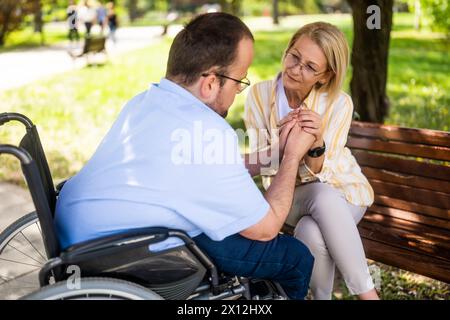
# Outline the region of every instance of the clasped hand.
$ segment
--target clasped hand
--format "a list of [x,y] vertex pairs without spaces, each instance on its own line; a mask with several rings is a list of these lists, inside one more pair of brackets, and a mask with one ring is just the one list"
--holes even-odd
[[[320,115],[312,110],[298,108],[292,111],[284,118],[279,123],[279,145],[281,154],[288,153],[292,153],[296,154],[306,146],[309,147],[305,150],[309,150],[314,145],[318,144],[322,145],[323,141],[321,128],[322,122]],[[303,157],[304,153],[297,155]],[[303,148],[299,148],[300,144]]]

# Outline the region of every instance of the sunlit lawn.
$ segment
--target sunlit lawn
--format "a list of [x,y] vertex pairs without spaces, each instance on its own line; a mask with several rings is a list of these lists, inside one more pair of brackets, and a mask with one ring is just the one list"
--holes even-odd
[[[126,101],[164,76],[166,60],[171,39],[167,39],[151,47],[111,59],[105,66],[85,68],[56,76],[48,80],[35,82],[20,88],[0,93],[0,112],[11,111],[23,113],[28,116],[37,124],[54,177],[57,182],[76,173],[89,158],[109,128]],[[449,130],[450,118],[449,112],[450,100],[450,69],[449,46],[440,35],[428,31],[418,32],[412,30],[412,17],[408,15],[396,15],[390,50],[388,92],[391,103],[391,110],[386,122],[405,126]],[[296,26],[315,19],[323,19],[327,16],[287,18],[282,24],[283,28],[272,31],[256,32],[256,58],[249,72],[249,77],[253,83],[272,78],[279,69],[281,54]],[[449,298],[450,293],[448,287],[441,283],[429,280],[416,284],[415,276],[398,270],[382,267],[384,298]],[[0,180],[21,183],[22,179],[17,162],[5,156],[0,156]],[[8,125],[0,129],[0,143],[17,143],[23,132],[21,125]],[[242,118],[245,92],[237,97],[228,118],[234,128],[243,127]],[[332,21],[344,31],[351,43],[352,31],[351,18],[347,16],[332,16]],[[340,297],[347,298],[349,294],[344,291]],[[349,72],[346,83],[347,92],[350,78]]]
[[67,40],[67,33],[65,24],[44,24],[44,30],[43,37],[38,33],[34,32],[32,26],[25,27],[22,29],[14,31],[7,36],[5,45],[2,47],[0,47],[0,53],[18,49],[29,49],[38,47],[42,45],[51,45],[63,41]]

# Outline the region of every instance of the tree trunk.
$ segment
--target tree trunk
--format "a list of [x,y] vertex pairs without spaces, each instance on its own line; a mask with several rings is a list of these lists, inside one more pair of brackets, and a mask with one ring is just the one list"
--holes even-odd
[[8,28],[8,24],[9,16],[4,14],[5,13],[1,12],[0,13],[2,15],[0,18],[1,25],[0,23],[0,47],[2,47],[5,45],[6,33]]
[[35,0],[33,9],[34,23],[34,32],[42,32],[43,26],[42,7],[41,1],[39,0]]
[[272,5],[273,3],[272,17],[273,15],[273,24],[278,25],[279,23],[279,11],[278,0],[273,0]]
[[130,21],[132,22],[138,17],[138,13],[137,0],[128,0],[127,4],[128,6],[128,13]]
[[44,42],[44,38],[43,27],[44,23],[43,21],[42,4],[40,0],[35,0],[34,5],[33,11],[34,13],[34,32],[39,32],[41,37],[41,44],[45,43]]
[[[382,123],[388,113],[389,105],[389,101],[386,92],[386,88],[388,69],[388,56],[390,36],[392,24],[393,0],[348,0],[353,12],[354,30],[354,36],[351,60],[353,71],[352,79],[350,85],[351,89],[351,93],[355,107],[355,111],[359,114],[362,121]],[[368,7],[373,5],[378,6],[379,10],[375,7]],[[379,23],[375,23],[377,18]]]
[[421,5],[420,0],[415,0],[414,6],[415,10],[414,9],[415,14],[414,21],[414,26],[415,30],[420,31],[421,29],[421,14],[422,16],[421,9]]
[[218,0],[220,7],[221,5],[221,11],[224,12],[229,12],[228,5],[227,1],[225,0],[220,0],[219,2]]
[[241,10],[242,0],[232,0],[231,3],[231,13],[236,16],[239,16],[241,12]]

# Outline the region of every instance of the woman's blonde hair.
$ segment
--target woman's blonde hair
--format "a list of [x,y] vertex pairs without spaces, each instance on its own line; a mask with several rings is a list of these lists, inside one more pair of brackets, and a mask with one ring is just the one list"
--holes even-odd
[[284,58],[287,53],[301,36],[306,35],[319,46],[323,52],[327,60],[328,67],[327,68],[333,72],[333,74],[327,83],[322,86],[319,82],[316,86],[328,94],[330,104],[337,98],[342,88],[348,66],[349,58],[349,50],[347,41],[343,33],[338,28],[331,24],[324,22],[314,22],[301,27],[292,37],[284,54]]

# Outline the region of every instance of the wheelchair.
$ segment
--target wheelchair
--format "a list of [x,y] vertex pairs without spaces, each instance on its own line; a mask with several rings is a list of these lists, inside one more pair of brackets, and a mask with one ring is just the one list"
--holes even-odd
[[[31,227],[36,228],[38,237],[26,241],[31,251],[36,250],[38,258],[31,264],[34,270],[39,270],[37,290],[20,299],[71,300],[88,299],[137,300],[147,299],[206,300],[237,299],[260,300],[284,300],[288,297],[278,283],[262,279],[255,279],[220,273],[212,261],[195,243],[185,231],[160,227],[150,227],[133,229],[126,232],[103,237],[76,244],[64,250],[60,248],[53,221],[57,196],[62,184],[55,189],[46,158],[35,126],[27,117],[16,113],[2,113],[0,117],[0,125],[12,120],[20,121],[26,126],[27,132],[18,146],[6,144],[0,145],[0,154],[8,154],[17,158],[20,162],[36,211],[21,218],[8,227],[0,235],[0,271],[4,260],[4,252],[10,243],[19,235],[24,235],[26,229]],[[148,246],[165,240],[171,237],[181,238],[184,245],[158,252],[151,252]],[[32,257],[30,253],[24,252],[28,259]]]

